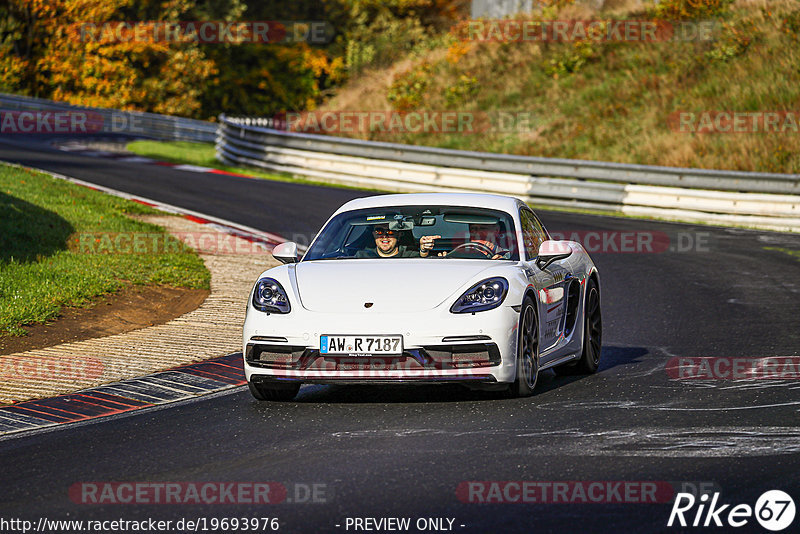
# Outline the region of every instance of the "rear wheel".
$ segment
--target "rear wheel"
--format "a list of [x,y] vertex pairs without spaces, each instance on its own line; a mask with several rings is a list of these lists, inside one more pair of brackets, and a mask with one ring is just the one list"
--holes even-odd
[[522,397],[529,396],[533,393],[538,379],[539,365],[538,320],[531,297],[525,296],[520,314],[519,331],[516,364],[517,369],[515,382],[510,385],[509,392],[513,397]]
[[271,384],[248,381],[248,386],[253,397],[260,401],[288,401],[293,399],[299,391],[300,387],[300,383],[292,384],[280,384],[280,386],[275,386]]
[[579,360],[555,368],[554,371],[559,375],[591,374],[597,371],[601,354],[602,342],[602,321],[599,292],[597,285],[593,280],[589,279],[587,283],[584,319],[584,336],[582,353]]

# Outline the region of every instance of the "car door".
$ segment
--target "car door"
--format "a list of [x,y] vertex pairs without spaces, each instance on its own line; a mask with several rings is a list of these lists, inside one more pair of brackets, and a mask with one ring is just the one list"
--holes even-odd
[[541,243],[548,239],[548,235],[532,211],[526,208],[521,208],[520,213],[526,257],[529,269],[533,272],[535,286],[537,290],[537,303],[539,314],[540,363],[545,363],[552,358],[559,357],[558,350],[562,344],[566,301],[565,296],[565,280],[569,278],[568,260],[554,262],[542,271],[535,263]]

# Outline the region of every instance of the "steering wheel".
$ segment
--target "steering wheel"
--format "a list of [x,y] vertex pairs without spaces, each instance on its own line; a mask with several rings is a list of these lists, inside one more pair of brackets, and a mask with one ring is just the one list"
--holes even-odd
[[461,250],[472,249],[483,254],[484,255],[489,258],[493,257],[497,253],[486,245],[479,242],[471,241],[457,246],[446,255],[449,256]]

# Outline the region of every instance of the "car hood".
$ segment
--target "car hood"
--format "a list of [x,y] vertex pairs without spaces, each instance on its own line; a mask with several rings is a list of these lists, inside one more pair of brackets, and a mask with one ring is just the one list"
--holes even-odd
[[[486,261],[478,260],[402,259],[359,259],[355,260],[312,261],[297,264],[295,274],[301,300],[306,309],[319,312],[406,312],[432,309],[448,299],[454,299],[459,296],[453,294],[483,271],[492,269],[493,265]],[[365,303],[373,303],[370,307],[366,308]]]

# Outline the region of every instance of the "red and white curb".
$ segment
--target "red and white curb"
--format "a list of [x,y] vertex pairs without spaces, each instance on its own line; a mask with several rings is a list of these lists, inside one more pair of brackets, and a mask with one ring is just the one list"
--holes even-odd
[[227,390],[246,384],[241,353],[236,353],[187,365],[137,378],[125,380],[64,395],[18,403],[0,408],[0,439],[15,434],[60,426],[69,423],[82,422],[185,400]]
[[235,173],[209,167],[189,164],[180,164],[157,160],[143,156],[131,155],[128,153],[116,152],[89,148],[79,142],[68,142],[55,145],[60,150],[85,156],[111,159],[119,162],[151,164],[167,167],[177,170],[192,172],[216,174],[244,178],[257,179],[257,177],[239,173]]

